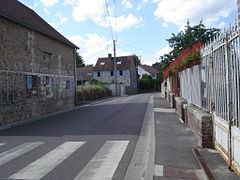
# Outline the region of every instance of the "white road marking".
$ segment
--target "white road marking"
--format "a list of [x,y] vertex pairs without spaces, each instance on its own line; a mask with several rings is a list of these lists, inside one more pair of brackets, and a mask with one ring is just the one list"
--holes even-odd
[[2,146],[6,144],[7,143],[0,143],[0,146]]
[[39,159],[30,164],[29,165],[18,172],[9,177],[11,179],[23,179],[28,180],[33,179],[35,180],[40,179],[46,175],[46,174],[52,170],[80,147],[86,142],[65,142],[53,150],[43,156]]
[[161,108],[154,108],[154,112],[158,112],[169,113],[174,113],[175,111],[175,109],[171,109]]
[[32,150],[42,144],[44,143],[42,142],[30,142],[32,143],[28,142],[30,143],[25,143],[18,146],[14,148],[4,152],[0,154],[0,166],[1,166],[6,163],[29,151]]
[[107,141],[101,148],[97,153],[76,177],[74,180],[111,180],[126,149],[129,142],[130,141]]
[[163,176],[163,165],[155,165],[154,176]]

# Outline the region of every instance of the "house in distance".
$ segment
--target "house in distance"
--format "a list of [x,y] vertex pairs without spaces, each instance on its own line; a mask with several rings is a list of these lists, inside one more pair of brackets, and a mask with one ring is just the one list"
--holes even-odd
[[[117,88],[117,93],[118,95],[129,94],[133,94],[137,93],[137,71],[136,64],[134,58],[136,58],[136,56],[132,55],[130,56],[122,56],[116,57],[116,66]],[[112,93],[115,94],[114,81],[114,59],[111,54],[108,54],[108,57],[103,57],[98,59],[94,68],[94,79],[95,79],[102,82],[109,87],[110,90],[112,90]]]
[[138,78],[142,78],[142,75],[145,74],[149,75],[153,78],[151,79],[157,79],[157,74],[159,73],[154,67],[147,65],[140,65],[142,64],[138,65],[138,74],[140,77]]

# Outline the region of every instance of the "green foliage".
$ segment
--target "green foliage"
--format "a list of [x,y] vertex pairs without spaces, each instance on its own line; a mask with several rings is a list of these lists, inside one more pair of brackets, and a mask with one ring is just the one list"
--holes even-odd
[[145,74],[143,74],[141,79],[148,79],[146,80],[151,79],[152,79],[151,75]]
[[197,25],[191,26],[189,22],[190,21],[188,21],[183,31],[181,31],[177,34],[172,33],[172,37],[168,39],[167,40],[169,44],[170,47],[173,48],[169,53],[159,57],[160,62],[158,62],[152,65],[159,71],[158,78],[158,80],[163,81],[162,74],[163,76],[163,72],[178,55],[185,49],[190,47],[198,42],[205,43],[206,43],[212,39],[218,34],[220,30],[215,28],[206,28],[202,21]]
[[100,98],[107,97],[111,96],[111,92],[108,88],[101,84],[95,85],[91,85],[89,84],[77,89],[77,104],[81,104],[81,102],[88,101]]
[[197,25],[191,26],[190,25],[189,21],[188,21],[184,31],[180,31],[176,36],[173,32],[171,38],[167,39],[168,42],[170,47],[173,48],[173,49],[169,55],[172,59],[176,58],[183,50],[192,46],[198,42],[200,42],[203,44],[207,43],[208,41],[212,39],[218,34],[220,30],[215,28],[206,28],[202,21]]
[[139,85],[139,91],[142,92],[150,92],[160,90],[160,83],[161,83],[158,79],[154,79],[150,78],[149,79],[145,78],[143,78],[138,81]]
[[94,85],[88,84],[90,85],[86,85],[82,88],[80,88],[76,91],[81,92],[82,92],[83,89],[84,92],[89,91],[87,92],[94,91],[101,91],[103,92],[109,89],[105,86],[100,84],[98,85]]
[[78,54],[80,53],[78,52],[75,53],[76,57],[76,67],[85,67],[85,63],[82,56]]
[[93,78],[89,80],[89,84],[92,85],[98,85],[103,84],[101,82]]

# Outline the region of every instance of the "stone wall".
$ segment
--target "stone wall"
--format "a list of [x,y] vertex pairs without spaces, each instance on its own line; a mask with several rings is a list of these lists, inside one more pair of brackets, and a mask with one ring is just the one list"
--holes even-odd
[[74,106],[74,63],[73,58],[74,48],[71,47],[30,29],[0,17],[0,98],[0,125],[6,124],[27,119],[48,113],[55,112],[60,110],[69,108]]

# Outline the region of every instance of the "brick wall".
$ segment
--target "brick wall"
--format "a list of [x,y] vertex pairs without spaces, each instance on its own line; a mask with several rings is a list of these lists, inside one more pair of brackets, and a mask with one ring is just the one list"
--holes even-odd
[[197,136],[198,140],[198,145],[204,148],[209,148],[213,147],[213,126],[212,122],[211,115],[198,108],[193,105],[188,105],[187,108],[187,121],[189,126]]
[[56,111],[69,108],[74,106],[74,68],[73,55],[74,49],[71,47],[37,32],[12,22],[0,17],[0,53],[1,55],[0,66],[0,125],[2,125],[23,120]]
[[187,101],[180,97],[175,97],[175,106],[176,112],[183,121],[187,121],[185,119],[185,113],[183,107],[184,104],[187,104]]

